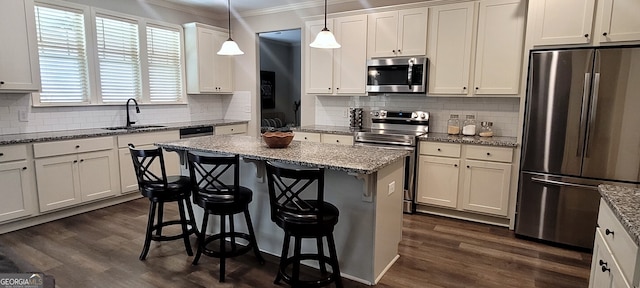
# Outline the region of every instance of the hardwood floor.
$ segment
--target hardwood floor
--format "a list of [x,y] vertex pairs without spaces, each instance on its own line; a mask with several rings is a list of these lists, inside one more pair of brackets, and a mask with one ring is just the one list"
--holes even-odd
[[[259,265],[251,253],[227,261],[226,283],[218,283],[218,259],[203,256],[197,266],[191,266],[192,257],[187,256],[181,240],[153,244],[146,261],[139,261],[138,257],[143,244],[148,205],[146,198],[126,203],[13,232],[0,235],[0,244],[34,269],[55,277],[57,287],[276,287],[272,282],[277,270],[277,258],[264,254],[267,263]],[[558,248],[515,238],[513,233],[505,228],[427,215],[404,215],[403,241],[400,244],[400,258],[381,280],[377,287],[587,287],[591,254]],[[167,204],[165,216],[177,215],[177,208]],[[345,279],[345,287],[366,287],[368,286]],[[191,241],[195,249],[195,235]]]

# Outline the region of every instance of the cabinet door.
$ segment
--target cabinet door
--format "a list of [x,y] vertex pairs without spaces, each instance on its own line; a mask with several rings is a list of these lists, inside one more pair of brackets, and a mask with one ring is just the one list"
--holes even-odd
[[367,25],[367,15],[356,15],[358,16],[343,17],[334,19],[335,35],[342,47],[334,52],[334,69],[333,69],[335,94],[365,94],[367,69],[366,65]]
[[115,157],[112,150],[105,151],[85,153],[78,155],[79,159],[79,169],[78,169],[82,201],[89,201],[106,197],[116,195],[119,190],[117,183],[118,178]]
[[535,12],[534,45],[551,45],[574,44],[583,44],[590,43],[594,14],[595,0],[538,0]]
[[32,214],[32,207],[31,196],[33,192],[31,188],[32,181],[30,175],[32,175],[28,168],[27,161],[15,161],[17,162],[0,163],[0,185],[2,188],[2,201],[0,201],[0,222],[25,216]]
[[640,1],[634,0],[604,0],[602,4],[602,11],[600,11],[602,19],[602,23],[600,29],[600,42],[636,41],[640,41],[640,18],[637,12],[640,11]]
[[214,31],[214,49],[212,50],[214,61],[214,74],[215,92],[222,93],[233,93],[233,56],[223,55],[217,55],[217,51],[219,51],[223,43],[228,39],[228,35],[224,33],[218,31]]
[[429,92],[435,94],[468,94],[470,63],[472,47],[472,37],[475,3],[473,2],[445,5],[440,5],[430,8],[429,21],[429,32],[428,51],[430,63],[429,74]]
[[78,160],[76,155],[50,157],[35,160],[38,197],[40,210],[42,212],[65,207],[76,204],[81,203],[80,184],[78,176]]
[[197,50],[199,63],[197,63],[198,67],[198,74],[199,92],[216,92],[216,83],[215,79],[216,75],[215,58],[218,47],[216,47],[217,39],[216,31],[202,28],[197,28],[197,38],[198,46]]
[[369,14],[368,16],[368,25],[367,40],[368,44],[367,48],[368,54],[370,58],[381,57],[395,57],[397,52],[398,30],[398,11],[392,11],[390,12],[385,12]]
[[[611,273],[607,271],[602,271],[602,267],[599,263],[612,263],[613,258],[611,254],[603,240],[598,228],[597,228],[596,232],[592,257],[590,277],[589,284],[589,288],[606,288],[611,287],[612,281],[611,277]],[[606,266],[605,269],[609,269]]]
[[294,134],[294,138],[293,140],[301,141],[320,142],[321,142],[321,135],[318,133],[299,132],[295,132]]
[[[311,21],[306,23],[305,43],[305,60],[306,58],[305,64],[306,92],[310,94],[333,94],[333,54],[335,49],[320,49],[309,47],[309,44],[314,41],[316,36],[324,27],[324,21]],[[333,20],[327,20],[327,28],[333,32]],[[363,73],[363,77],[367,76]]]
[[475,62],[474,85],[474,94],[481,95],[490,94],[494,95],[501,94],[518,94],[519,88],[523,50],[524,20],[524,4],[519,0],[489,0],[491,1],[480,1],[478,27],[478,33]]
[[398,12],[398,40],[397,38],[398,45],[397,56],[417,56],[426,55],[427,37],[427,21],[428,17],[427,12],[427,8],[417,8],[415,9],[402,10]]
[[[118,155],[119,159],[120,179],[120,188],[122,193],[133,192],[138,192],[138,185],[132,161],[130,152],[128,148],[121,148]],[[180,158],[178,153],[170,151],[162,151],[165,159],[165,168],[168,175],[180,175],[181,171]],[[151,166],[151,170],[157,175],[161,175],[161,169],[159,164],[155,163]],[[143,146],[138,147],[144,149],[150,148],[152,149],[156,147],[152,145],[147,145]]]
[[456,158],[450,158],[426,156],[419,156],[417,197],[416,201],[420,203],[429,204],[453,208],[457,208],[459,166],[460,160]]
[[463,202],[462,209],[502,216],[507,216],[508,205],[510,189],[511,169],[511,164],[469,160],[465,161],[463,192]]
[[354,137],[349,135],[345,135],[327,134],[321,134],[321,142],[324,143],[336,144],[345,145],[353,145],[354,141],[353,140]]
[[239,134],[246,135],[247,131],[247,124],[234,124],[232,125],[228,125],[216,126],[215,129],[215,135]]
[[40,87],[39,61],[37,51],[34,5],[32,0],[6,0],[2,2],[2,9],[0,9],[0,34],[3,38],[0,44],[0,87],[0,92],[5,91],[9,92],[14,91],[38,91]]

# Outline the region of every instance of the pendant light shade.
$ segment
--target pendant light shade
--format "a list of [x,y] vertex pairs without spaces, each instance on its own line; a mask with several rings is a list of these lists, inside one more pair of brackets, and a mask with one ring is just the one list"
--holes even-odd
[[233,40],[231,37],[231,27],[230,6],[230,0],[228,0],[228,19],[229,27],[228,25],[229,33],[229,38],[222,45],[220,49],[217,53],[219,55],[231,55],[229,56],[238,55],[242,55],[245,53],[244,52],[240,50],[239,46]]
[[325,0],[324,24],[324,28],[319,32],[314,41],[310,43],[310,47],[315,48],[327,49],[331,49],[340,48],[341,46],[336,40],[334,35],[330,31],[327,27],[326,22],[327,24],[327,0]]

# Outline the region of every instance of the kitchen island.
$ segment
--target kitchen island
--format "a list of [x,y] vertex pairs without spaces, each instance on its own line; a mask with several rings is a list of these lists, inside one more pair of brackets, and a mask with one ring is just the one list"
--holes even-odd
[[[339,208],[340,212],[339,221],[335,228],[334,234],[340,266],[343,277],[371,285],[377,283],[398,258],[398,245],[402,236],[402,193],[404,169],[404,159],[408,152],[400,150],[294,141],[285,149],[271,149],[259,138],[248,136],[226,135],[217,135],[154,144],[166,149],[181,152],[183,158],[186,151],[201,153],[217,153],[238,154],[243,159],[240,164],[241,184],[253,190],[253,202],[249,204],[259,248],[262,251],[279,257],[285,233],[271,221],[264,160],[310,167],[325,167],[325,199]],[[315,243],[303,243],[303,251],[315,251]],[[216,221],[210,221],[209,231],[217,231]],[[239,225],[243,221],[235,221]]]

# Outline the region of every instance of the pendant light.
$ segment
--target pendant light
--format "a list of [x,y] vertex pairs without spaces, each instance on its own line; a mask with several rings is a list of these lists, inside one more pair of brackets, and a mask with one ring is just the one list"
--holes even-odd
[[336,40],[333,34],[329,30],[326,25],[327,21],[327,0],[325,0],[324,24],[324,28],[318,33],[314,41],[310,43],[310,47],[316,48],[327,49],[331,49],[340,48],[341,46]]
[[229,33],[229,38],[222,45],[220,49],[217,53],[219,55],[242,55],[245,53],[244,52],[240,50],[239,46],[232,40],[231,35],[231,26],[230,5],[230,0],[228,0],[228,19],[229,27],[228,25]]

